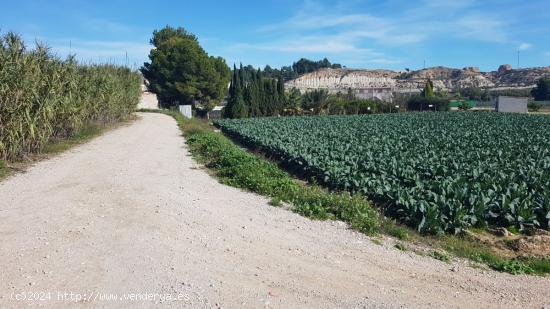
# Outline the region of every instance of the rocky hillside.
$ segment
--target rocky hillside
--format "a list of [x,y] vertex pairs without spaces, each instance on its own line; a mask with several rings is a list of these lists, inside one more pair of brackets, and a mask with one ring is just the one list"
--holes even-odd
[[303,90],[324,88],[333,91],[344,91],[349,88],[356,89],[381,89],[399,92],[417,92],[422,88],[429,77],[433,82],[436,90],[451,91],[458,88],[474,87],[485,88],[518,88],[533,87],[539,77],[550,77],[550,67],[514,69],[509,65],[501,65],[497,71],[489,72],[480,72],[479,68],[473,67],[458,69],[443,67],[435,67],[414,71],[407,71],[399,72],[387,70],[328,69],[324,69],[303,75],[286,83],[286,88],[296,88]]

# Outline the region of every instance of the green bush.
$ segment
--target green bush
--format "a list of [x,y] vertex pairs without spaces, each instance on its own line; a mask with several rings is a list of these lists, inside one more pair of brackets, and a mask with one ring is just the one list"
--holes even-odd
[[451,259],[447,254],[436,251],[434,251],[429,255],[435,259],[448,263]]
[[0,160],[0,178],[6,175],[7,173],[7,167],[4,161]]
[[[449,111],[449,100],[444,98],[436,97],[413,96],[408,100],[407,105],[407,109],[411,111],[426,111],[430,110],[439,111]],[[432,105],[432,107],[429,106]]]
[[534,101],[529,101],[527,106],[529,111],[533,112],[537,112],[538,111],[542,108],[542,104],[538,103]]
[[51,54],[46,46],[38,44],[34,50],[28,50],[18,35],[9,33],[0,38],[0,159],[9,160],[20,158],[29,153],[39,152],[47,142],[54,138],[72,136],[86,124],[115,122],[125,118],[134,110],[139,100],[141,79],[138,73],[127,68],[110,65],[80,65],[71,57],[65,60],[61,60]]

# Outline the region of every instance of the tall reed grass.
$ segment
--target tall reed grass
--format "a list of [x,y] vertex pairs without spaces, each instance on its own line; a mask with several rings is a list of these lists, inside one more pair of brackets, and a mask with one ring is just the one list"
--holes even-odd
[[126,119],[136,107],[140,94],[141,77],[138,72],[120,66],[104,64],[99,65],[95,64],[86,65],[80,64],[71,56],[64,60],[54,56],[46,46],[37,43],[35,49],[28,49],[18,34],[8,33],[0,37],[0,160],[12,160],[21,158],[30,153],[39,152],[51,138],[63,138],[72,136],[86,124],[109,123]]

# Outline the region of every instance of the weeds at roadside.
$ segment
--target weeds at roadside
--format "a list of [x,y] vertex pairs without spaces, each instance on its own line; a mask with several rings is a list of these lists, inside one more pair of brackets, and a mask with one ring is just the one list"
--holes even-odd
[[467,258],[476,262],[488,265],[492,269],[513,274],[533,274],[542,275],[550,273],[550,258],[536,258],[532,257],[528,258],[516,258],[512,259],[498,255],[493,252],[488,248],[476,242],[465,237],[449,237],[444,238],[442,241],[442,245],[444,249],[460,257]]
[[382,222],[381,227],[382,231],[389,235],[397,238],[400,240],[409,240],[410,238],[409,233],[407,228],[397,225],[397,223],[393,220],[387,219],[383,219]]
[[383,245],[382,241],[378,239],[374,238],[371,239],[371,240],[374,244],[382,246],[380,245]]
[[56,139],[45,145],[42,151],[42,154],[54,154],[62,152],[67,150],[76,145],[81,144],[101,134],[107,127],[102,125],[89,125],[84,127],[80,130],[73,136],[67,139]]
[[447,254],[436,251],[434,251],[429,255],[433,258],[444,262],[449,263],[451,259]]
[[0,179],[8,175],[8,168],[6,162],[2,160],[0,160]]
[[282,204],[281,199],[277,197],[273,197],[275,198],[272,198],[269,202],[270,205],[276,207],[280,207]]
[[394,247],[401,251],[408,251],[408,246],[405,244],[400,242],[396,244],[395,245]]

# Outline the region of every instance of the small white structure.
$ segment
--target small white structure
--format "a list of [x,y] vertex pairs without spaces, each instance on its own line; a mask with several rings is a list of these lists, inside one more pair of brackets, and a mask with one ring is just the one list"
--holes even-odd
[[189,119],[192,118],[192,106],[190,105],[179,105],[179,110],[181,114],[185,117]]
[[496,107],[496,111],[499,112],[523,113],[527,113],[528,111],[527,102],[528,104],[528,98],[520,97],[499,96],[497,102]]
[[215,106],[211,111],[207,113],[207,119],[218,119],[222,118],[223,110],[226,107],[224,106]]

